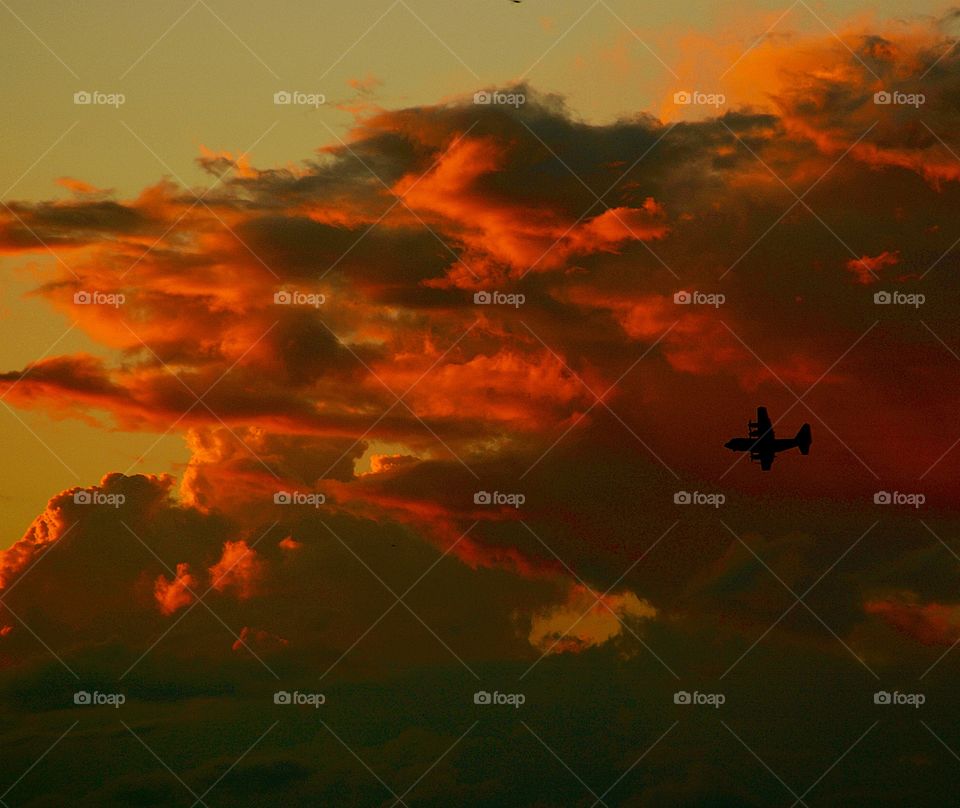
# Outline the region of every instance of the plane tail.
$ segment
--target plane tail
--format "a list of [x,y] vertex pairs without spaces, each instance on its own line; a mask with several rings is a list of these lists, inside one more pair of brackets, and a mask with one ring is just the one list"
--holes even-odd
[[802,455],[808,455],[810,446],[812,441],[811,429],[809,424],[805,423],[798,432],[795,439]]

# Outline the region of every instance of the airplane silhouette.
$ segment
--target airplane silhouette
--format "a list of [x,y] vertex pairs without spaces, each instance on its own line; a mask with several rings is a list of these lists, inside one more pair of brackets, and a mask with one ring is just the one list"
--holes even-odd
[[772,424],[765,407],[757,407],[757,420],[748,422],[749,438],[734,438],[725,443],[725,447],[736,452],[749,451],[751,462],[759,459],[762,471],[769,471],[775,458],[776,453],[796,447],[800,449],[801,455],[808,455],[812,439],[810,426],[805,422],[793,439],[776,439]]

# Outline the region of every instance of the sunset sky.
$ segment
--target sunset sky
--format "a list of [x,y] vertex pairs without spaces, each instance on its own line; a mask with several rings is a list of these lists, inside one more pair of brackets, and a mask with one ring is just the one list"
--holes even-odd
[[[0,3],[0,41],[11,65],[0,77],[7,118],[0,144],[0,417],[8,450],[0,467],[0,681],[5,749],[0,805],[629,805],[633,806],[948,805],[960,799],[960,704],[952,685],[960,664],[960,475],[958,262],[960,193],[960,16],[939,4],[771,3],[484,2],[236,3]],[[811,424],[811,453],[782,452],[768,473],[722,445],[746,426],[765,405],[782,439]]]

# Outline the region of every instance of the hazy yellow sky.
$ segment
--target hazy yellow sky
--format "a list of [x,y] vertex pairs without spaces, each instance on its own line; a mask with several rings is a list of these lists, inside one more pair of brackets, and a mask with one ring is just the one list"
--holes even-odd
[[[740,53],[771,27],[774,32],[839,30],[856,14],[857,4],[845,0],[806,7],[781,0],[763,0],[726,7],[704,0],[674,4],[605,0],[601,3],[488,0],[457,3],[423,0],[386,4],[373,0],[345,3],[286,2],[280,9],[268,3],[236,2],[219,5],[191,0],[146,4],[99,1],[78,4],[13,2],[0,11],[0,44],[8,62],[18,67],[0,75],[0,93],[6,109],[17,112],[0,142],[1,188],[17,183],[5,197],[49,197],[56,177],[81,173],[87,183],[134,193],[163,173],[174,172],[188,182],[202,179],[192,164],[201,144],[214,149],[243,150],[257,143],[253,158],[264,166],[299,159],[332,138],[321,121],[342,132],[352,118],[333,104],[357,95],[347,82],[374,78],[374,100],[386,107],[423,103],[524,77],[540,89],[563,93],[577,113],[596,120],[658,107],[663,93],[699,59],[713,61],[694,47],[696,32],[730,41],[731,54]],[[329,103],[322,110],[278,109],[272,102],[272,93],[281,88],[324,93]],[[71,95],[78,89],[123,92],[127,102],[119,109],[74,106]],[[902,14],[902,3],[876,3],[877,17]],[[913,3],[910,15],[943,11],[942,4]],[[152,157],[136,134],[157,153]]]

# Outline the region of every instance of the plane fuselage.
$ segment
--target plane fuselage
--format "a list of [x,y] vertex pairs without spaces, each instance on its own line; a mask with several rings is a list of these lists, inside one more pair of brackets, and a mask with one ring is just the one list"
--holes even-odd
[[757,420],[748,422],[749,437],[732,438],[724,444],[725,448],[738,452],[749,452],[751,461],[759,461],[763,471],[769,471],[777,453],[793,448],[799,448],[802,455],[808,454],[811,441],[811,432],[809,424],[804,424],[793,439],[777,439],[765,407],[757,407]]

